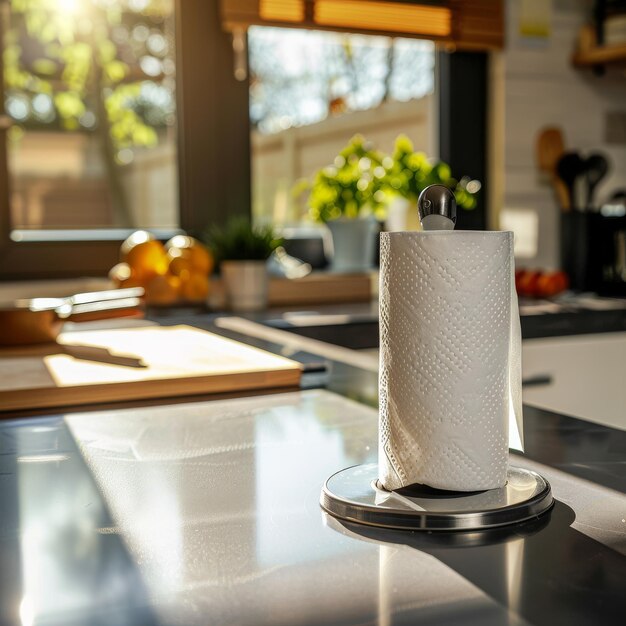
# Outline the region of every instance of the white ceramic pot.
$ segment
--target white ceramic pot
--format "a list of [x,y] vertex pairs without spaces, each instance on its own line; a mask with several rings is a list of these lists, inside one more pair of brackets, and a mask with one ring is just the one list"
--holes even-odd
[[372,218],[354,219],[342,218],[326,222],[332,236],[333,252],[331,266],[333,270],[344,272],[360,272],[369,270],[373,266],[374,258],[375,234],[379,228],[376,219]]
[[385,230],[390,232],[401,231],[408,231],[421,230],[421,226],[416,202],[402,197],[396,197],[389,203],[387,211],[387,217],[385,223]]
[[221,266],[221,271],[224,283],[227,303],[230,308],[235,311],[258,311],[266,308],[268,301],[268,273],[265,261],[222,261]]

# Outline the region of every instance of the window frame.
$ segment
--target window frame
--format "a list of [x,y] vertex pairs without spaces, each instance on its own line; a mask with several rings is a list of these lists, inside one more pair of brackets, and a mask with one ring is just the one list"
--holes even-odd
[[[250,134],[248,110],[248,82],[234,79],[234,58],[230,35],[222,30],[218,3],[204,0],[175,0],[177,127],[177,149],[179,192],[179,229],[151,231],[163,241],[182,230],[200,236],[209,223],[222,223],[231,215],[250,215]],[[10,190],[6,138],[12,122],[4,112],[4,80],[2,63],[0,63],[0,280],[55,278],[86,276],[104,276],[118,260],[120,243],[135,229],[86,229],[78,231],[16,230],[11,228]],[[5,22],[9,8],[8,0],[0,0],[0,26]],[[4,50],[3,31],[0,27],[0,50]]]
[[488,228],[489,173],[487,160],[489,132],[488,124],[489,112],[488,88],[489,82],[488,66],[490,53],[479,51],[459,51],[451,53],[439,51],[436,65],[437,71],[437,83],[439,90],[439,158],[449,164],[453,173],[458,176],[468,176],[481,182],[481,189],[477,195],[477,205],[473,210],[458,210],[456,228],[460,230],[484,230]]

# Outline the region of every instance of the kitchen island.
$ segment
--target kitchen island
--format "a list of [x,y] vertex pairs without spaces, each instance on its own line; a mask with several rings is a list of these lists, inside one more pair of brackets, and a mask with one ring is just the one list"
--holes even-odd
[[376,371],[220,328],[208,316],[201,326],[299,360],[306,366],[300,391],[250,397],[86,410],[0,422],[0,557],[1,561],[0,624],[238,624],[595,624],[620,623],[625,613],[626,547],[626,432],[528,406],[524,413],[526,455],[512,461],[541,473],[550,481],[557,504],[551,512],[531,522],[486,533],[431,534],[379,530],[338,522],[324,513],[318,503],[322,483],[334,470],[377,460]]

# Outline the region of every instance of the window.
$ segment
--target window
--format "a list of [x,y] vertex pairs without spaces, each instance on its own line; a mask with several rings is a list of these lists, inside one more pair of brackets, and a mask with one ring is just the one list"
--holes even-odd
[[315,170],[330,164],[337,153],[356,134],[363,134],[382,150],[391,151],[397,135],[407,134],[418,149],[433,157],[437,157],[434,117],[434,93],[435,51],[433,42],[411,39],[255,26],[249,29],[248,40],[250,67],[250,115],[252,126],[253,213],[256,221],[270,221],[280,224],[292,224],[306,218],[306,207],[290,193],[298,179],[311,177]]
[[[249,80],[238,81],[232,35],[224,30],[219,2],[202,0],[0,0],[0,48],[3,52],[0,103],[0,279],[105,275],[118,258],[119,243],[133,227],[146,227],[167,238],[177,226],[199,236],[207,226],[253,210],[255,218],[288,225],[306,218],[306,206],[294,200],[293,183],[327,165],[356,132],[364,134],[383,151],[391,151],[395,136],[405,132],[421,150],[483,180],[484,95],[485,53],[437,54],[439,78],[434,90],[434,44],[418,40],[261,27],[249,29]],[[77,60],[64,47],[78,49]],[[305,89],[308,79],[316,89]]]
[[30,231],[150,227],[170,229],[179,226],[176,136],[174,7],[173,0],[12,0],[4,6],[4,109],[10,125],[6,138],[10,192],[10,223],[13,239],[27,238]]
[[[17,97],[16,120],[0,112],[0,279],[103,276],[119,258],[119,244],[135,227],[149,227],[159,238],[169,238],[175,226],[200,236],[209,224],[226,220],[230,215],[249,215],[250,197],[248,87],[234,78],[232,37],[222,27],[218,2],[202,0],[0,0],[0,35],[9,34],[8,44],[0,40],[0,50],[5,52],[12,42],[33,39],[18,22],[46,22],[43,44],[35,42],[29,55],[21,47],[10,61],[22,65],[26,71],[45,73],[34,78],[51,81],[49,56],[56,69],[52,93],[64,90],[66,58],[57,59],[73,33],[85,57],[90,49],[99,62],[88,65],[93,74],[78,97],[62,98],[60,103],[43,98],[33,101],[41,93],[30,85],[9,86],[7,96]],[[15,177],[35,174],[53,190],[53,208],[44,219],[24,201],[15,208],[10,196]],[[111,123],[113,113],[120,113],[122,125],[116,132],[115,143],[98,141],[104,135],[98,119]],[[95,90],[93,75],[107,60],[112,62],[102,94]],[[106,109],[106,99],[126,83],[135,85],[125,92]],[[37,155],[21,149],[38,136],[45,142],[37,145]],[[61,163],[59,148],[72,153],[75,163]],[[84,32],[90,30],[103,44],[95,47]],[[74,92],[82,76],[78,74],[70,76]],[[68,145],[51,144],[56,132]],[[58,107],[64,108],[69,121],[66,126]],[[12,80],[0,75],[0,87]],[[35,194],[35,185],[29,185],[29,194]],[[37,193],[50,203],[45,191]],[[122,196],[126,205],[115,201]]]

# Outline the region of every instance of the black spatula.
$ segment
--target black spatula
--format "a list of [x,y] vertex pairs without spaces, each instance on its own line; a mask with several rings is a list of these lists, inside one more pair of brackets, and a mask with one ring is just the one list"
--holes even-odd
[[608,173],[609,169],[609,164],[607,158],[603,155],[599,153],[592,153],[586,160],[586,169],[585,171],[587,183],[587,209],[594,208],[593,200],[596,187]]

